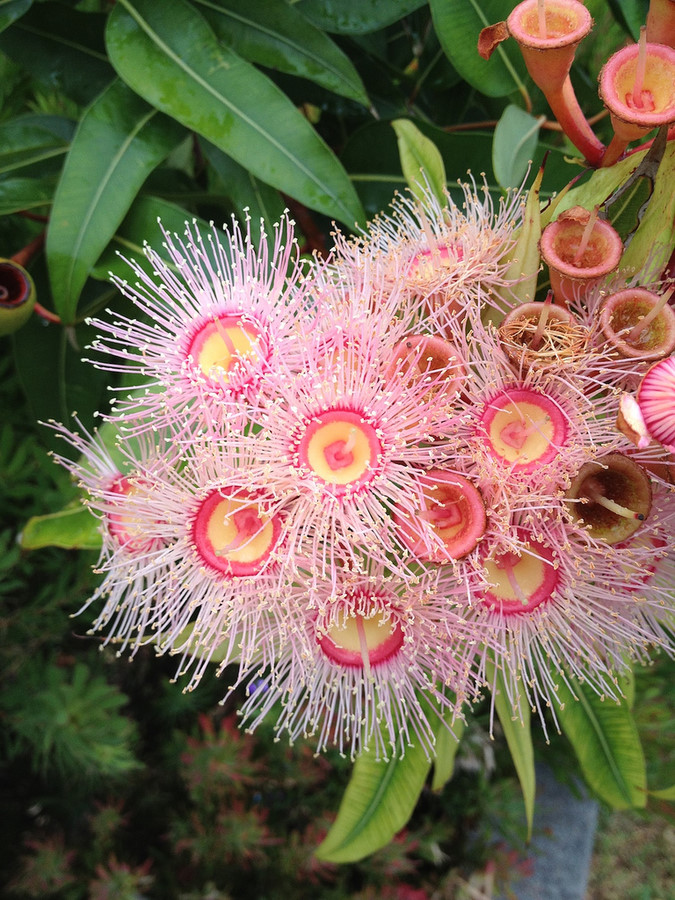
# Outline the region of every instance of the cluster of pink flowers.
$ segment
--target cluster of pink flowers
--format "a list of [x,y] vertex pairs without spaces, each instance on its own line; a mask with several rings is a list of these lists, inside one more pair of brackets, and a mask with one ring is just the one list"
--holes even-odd
[[[188,690],[196,687],[209,661],[240,666],[233,687],[248,685],[241,716],[249,728],[270,712],[290,738],[312,734],[319,750],[333,743],[349,755],[373,746],[382,757],[420,741],[431,755],[440,722],[448,726],[499,676],[512,703],[556,711],[556,684],[575,675],[606,696],[620,697],[617,676],[656,647],[671,647],[675,559],[672,445],[652,439],[641,410],[656,418],[673,444],[673,347],[665,351],[665,380],[654,374],[653,344],[662,338],[665,302],[631,345],[659,332],[643,353],[623,354],[620,345],[631,317],[602,322],[609,282],[576,292],[571,302],[520,303],[509,266],[522,215],[522,197],[512,194],[495,207],[487,190],[463,185],[463,203],[406,195],[361,238],[339,237],[328,262],[301,260],[287,218],[257,248],[235,222],[227,233],[187,227],[184,239],[165,234],[169,261],[147,248],[150,270],[132,262],[136,283],[117,285],[137,307],[139,317],[97,321],[96,366],[124,375],[125,385],[97,436],[54,426],[82,455],[77,464],[61,459],[77,475],[102,526],[101,586],[89,603],[103,601],[95,626],[124,648],[146,645],[178,655]],[[664,286],[652,282],[650,295],[658,302]],[[576,241],[594,245],[588,227]],[[582,269],[584,248],[574,256]]]

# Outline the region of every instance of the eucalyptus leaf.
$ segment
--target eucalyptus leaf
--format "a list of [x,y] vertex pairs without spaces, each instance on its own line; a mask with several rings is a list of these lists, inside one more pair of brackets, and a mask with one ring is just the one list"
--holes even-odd
[[506,19],[515,4],[510,0],[463,0],[459,2],[448,2],[444,0],[429,0],[436,32],[443,50],[454,67],[470,85],[488,96],[498,97],[505,96],[517,90],[524,94],[523,80],[527,72],[516,41],[509,40],[498,46],[488,62],[480,57],[477,51],[478,37],[484,27]]
[[35,517],[28,520],[20,535],[20,546],[26,550],[34,550],[49,546],[53,546],[68,549],[100,549],[102,540],[99,530],[99,521],[86,506],[79,504],[53,514]]
[[59,167],[69,147],[75,127],[73,122],[63,117],[48,115],[26,115],[0,123],[0,177],[16,173],[17,171],[29,169],[29,172],[22,171],[20,175],[35,174],[32,170],[35,166],[55,160]]
[[0,35],[0,49],[20,65],[29,65],[31,77],[41,82],[46,89],[61,91],[79,103],[88,104],[115,76],[108,61],[102,39],[105,15],[101,13],[87,13],[73,9],[63,3],[41,2],[36,4],[9,29]]
[[433,791],[440,791],[453,775],[455,760],[466,725],[464,720],[457,718],[452,725],[452,731],[439,721],[436,731],[436,742],[433,774],[431,787]]
[[527,825],[528,839],[531,835],[534,812],[536,785],[533,745],[531,731],[531,713],[525,697],[521,695],[516,704],[508,697],[503,676],[500,669],[491,664],[487,668],[488,683],[492,685],[493,702],[520,782],[525,808]]
[[297,8],[282,0],[256,0],[255,4],[247,0],[196,0],[196,4],[208,20],[218,38],[247,60],[289,74],[306,78],[329,90],[368,106],[369,100],[360,77],[351,61],[331,39],[304,16]]
[[0,0],[0,32],[3,31],[15,21],[25,14],[30,8],[32,4],[32,0]]
[[336,863],[355,862],[383,847],[405,826],[412,813],[431,767],[431,763],[422,747],[417,744],[407,748],[404,757],[394,756],[387,761],[375,759],[375,750],[365,751],[357,758],[336,819],[326,837],[316,851],[316,856],[323,861]]
[[424,195],[428,185],[440,203],[444,203],[446,180],[444,164],[441,154],[436,145],[417,128],[413,122],[405,119],[399,119],[391,122],[397,137],[402,169],[409,187],[418,196]]
[[204,154],[223,184],[223,188],[231,200],[239,219],[245,221],[250,219],[251,232],[255,241],[260,240],[261,220],[270,234],[274,224],[279,221],[285,210],[286,206],[280,193],[273,188],[255,178],[251,173],[209,142],[203,141]]
[[505,190],[520,187],[537,150],[540,127],[545,120],[544,116],[536,118],[514,104],[510,104],[503,113],[495,129],[492,152],[493,166],[498,183]]
[[91,269],[112,237],[149,173],[163,160],[182,137],[182,129],[144,102],[119,81],[114,81],[86,111],[75,134],[55,197],[48,232],[46,248],[55,307],[64,322],[70,323],[75,315],[80,294]]
[[132,259],[151,276],[154,269],[145,256],[144,247],[146,242],[161,256],[169,262],[170,258],[164,244],[163,230],[181,235],[184,233],[186,222],[190,221],[191,226],[206,235],[211,233],[211,228],[206,221],[195,217],[182,207],[159,198],[148,196],[138,196],[91,272],[92,277],[107,281],[112,273],[122,279],[128,279],[132,273],[126,259]]
[[0,180],[0,215],[7,215],[25,210],[36,211],[42,210],[51,204],[57,181],[54,177],[47,176],[43,178],[15,178]]
[[301,0],[296,4],[299,10],[320,27],[329,32],[348,34],[361,34],[381,29],[395,22],[424,5],[427,0],[339,0]]
[[637,728],[628,703],[624,700],[620,704],[611,698],[603,699],[588,686],[571,679],[573,690],[563,682],[559,683],[558,698],[561,707],[556,713],[563,731],[573,746],[586,781],[602,800],[617,809],[646,806],[647,796],[645,760]]
[[106,34],[107,44],[113,64],[123,79],[149,102],[208,139],[263,181],[289,194],[308,206],[353,227],[364,215],[356,193],[339,161],[307,120],[269,79],[246,61],[221,44],[202,16],[184,0],[167,0],[159,6],[151,0],[120,0],[111,13]]

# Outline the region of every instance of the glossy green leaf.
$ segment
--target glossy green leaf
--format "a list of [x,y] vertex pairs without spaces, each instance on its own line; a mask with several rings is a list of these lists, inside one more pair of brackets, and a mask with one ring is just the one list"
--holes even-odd
[[425,4],[426,0],[338,0],[300,0],[297,4],[298,9],[321,28],[332,33],[360,34],[378,30],[397,21]]
[[514,104],[510,104],[503,113],[495,129],[492,153],[493,167],[498,182],[503,189],[517,188],[521,185],[536,152],[541,124],[546,120],[544,116],[536,118]]
[[609,0],[609,5],[615,18],[620,23],[637,43],[639,37],[640,27],[645,23],[649,5],[649,0]]
[[429,0],[437,36],[445,53],[454,67],[469,84],[488,96],[501,97],[518,90],[523,91],[523,82],[526,72],[522,57],[515,41],[509,40],[498,46],[488,62],[479,56],[477,49],[479,33],[485,27],[506,19],[515,4],[510,0],[462,0],[458,3],[445,0]]
[[147,176],[168,154],[182,136],[181,128],[141,100],[119,81],[115,81],[86,111],[74,137],[54,200],[46,248],[55,307],[64,322],[72,322],[80,294],[91,269],[114,234]]
[[169,0],[159,5],[150,0],[120,0],[111,13],[106,36],[108,49],[114,66],[128,84],[151,103],[208,139],[263,181],[289,194],[312,208],[352,226],[363,219],[363,212],[355,191],[340,163],[310,124],[279,89],[264,75],[219,42],[202,16],[183,0]]
[[466,725],[465,721],[457,718],[452,726],[452,731],[439,722],[436,733],[435,757],[433,763],[434,767],[431,788],[435,791],[440,791],[453,775],[455,760]]
[[318,858],[327,862],[341,863],[357,861],[386,845],[410,818],[432,764],[420,745],[407,748],[404,757],[393,756],[389,761],[376,761],[374,750],[364,752],[357,758],[336,819],[328,834],[315,853]]
[[21,169],[21,175],[34,174],[35,167],[53,160],[60,166],[67,152],[74,130],[74,124],[69,120],[58,116],[44,115],[27,115],[10,120],[0,124],[0,177],[15,174]]
[[564,682],[559,684],[558,696],[561,706],[556,712],[562,729],[573,746],[586,781],[601,799],[615,808],[645,807],[647,797],[645,761],[638,731],[627,701],[618,703],[610,698],[602,699],[588,686],[572,679],[573,691]]
[[99,522],[86,507],[79,504],[53,514],[31,518],[26,524],[20,536],[21,547],[26,550],[34,550],[49,546],[54,546],[67,549],[100,549],[102,540],[99,530]]
[[487,680],[492,687],[494,707],[497,714],[520,782],[525,808],[528,833],[528,839],[531,834],[534,811],[536,787],[536,780],[534,762],[534,752],[531,731],[531,713],[525,697],[521,694],[516,705],[507,695],[504,679],[500,670],[491,665],[488,668]]
[[57,89],[80,104],[87,104],[113,79],[114,73],[108,61],[103,44],[104,14],[77,11],[62,3],[41,2],[36,4],[9,29],[0,36],[0,49],[20,65],[29,65],[32,78],[38,80],[49,90]]
[[128,279],[132,273],[128,264],[123,257],[137,262],[149,275],[153,274],[152,266],[146,259],[143,248],[146,242],[161,256],[169,262],[170,258],[164,244],[164,239],[160,225],[167,231],[183,235],[187,221],[205,235],[211,232],[210,226],[206,221],[197,218],[180,206],[155,197],[140,196],[135,201],[91,272],[92,277],[103,280],[109,280],[111,273],[123,279]]
[[397,139],[402,169],[408,185],[415,195],[422,195],[428,185],[438,200],[443,204],[445,196],[446,176],[442,156],[436,145],[417,128],[412,121],[404,119],[396,119],[392,123]]
[[43,210],[51,204],[56,185],[56,178],[47,176],[43,178],[13,178],[0,181],[0,215],[7,215],[23,210],[38,211]]
[[196,0],[196,5],[209,21],[219,39],[249,61],[289,74],[306,78],[327,89],[367,106],[369,100],[359,74],[349,59],[335,43],[293,6],[282,0],[256,0],[255,4],[246,0]]
[[238,217],[243,222],[250,217],[251,233],[255,242],[259,240],[261,219],[265,224],[267,233],[271,233],[272,228],[280,219],[286,208],[283,198],[277,190],[255,178],[251,173],[209,142],[202,141],[204,154],[222,183],[224,191],[230,199]]
[[15,21],[25,14],[31,8],[32,0],[0,0],[0,32],[3,31]]

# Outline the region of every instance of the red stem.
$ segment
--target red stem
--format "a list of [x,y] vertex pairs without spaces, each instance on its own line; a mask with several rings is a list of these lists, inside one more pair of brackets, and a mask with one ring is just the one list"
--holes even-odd
[[570,78],[567,76],[560,90],[547,94],[546,98],[556,118],[564,131],[576,148],[582,152],[588,164],[594,167],[599,166],[606,148],[592,130],[578,103]]

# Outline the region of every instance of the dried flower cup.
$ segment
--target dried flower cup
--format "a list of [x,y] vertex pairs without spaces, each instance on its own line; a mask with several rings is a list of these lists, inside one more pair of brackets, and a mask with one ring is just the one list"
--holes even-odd
[[675,122],[675,50],[663,44],[645,42],[643,29],[640,42],[621,49],[611,57],[601,71],[599,82],[600,95],[605,105],[609,109],[615,136],[607,149],[602,161],[603,166],[611,165],[618,159],[630,142],[641,138],[655,128]]
[[569,509],[573,519],[582,525],[591,538],[613,544],[627,540],[639,529],[651,510],[652,494],[650,478],[643,468],[622,453],[611,453],[599,460],[585,463],[575,477],[566,493]]
[[499,336],[502,347],[512,363],[520,369],[526,370],[535,365],[539,367],[546,365],[557,366],[569,359],[575,359],[584,349],[588,340],[588,329],[578,321],[566,307],[544,303],[532,302],[519,305],[508,313],[499,329]]
[[675,313],[667,301],[672,291],[661,296],[644,288],[634,287],[617,292],[607,297],[601,306],[599,320],[602,331],[607,340],[622,357],[652,360],[667,356],[675,350]]
[[621,237],[609,223],[598,218],[582,207],[575,207],[562,214],[544,229],[540,241],[540,252],[550,271],[551,285],[557,303],[566,304],[581,298],[619,265],[623,249]]
[[646,22],[646,32],[647,40],[651,43],[657,43],[675,47],[675,0],[651,0]]
[[529,73],[537,85],[543,92],[557,120],[573,144],[580,150],[591,165],[597,165],[602,157],[605,147],[594,134],[579,105],[569,77],[570,70],[578,44],[591,31],[592,19],[584,4],[575,0],[526,0],[514,9],[506,21],[510,33],[518,42]]

